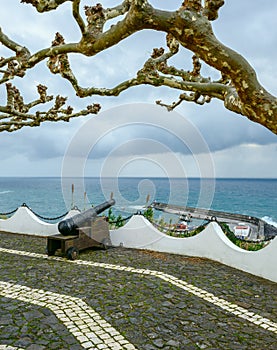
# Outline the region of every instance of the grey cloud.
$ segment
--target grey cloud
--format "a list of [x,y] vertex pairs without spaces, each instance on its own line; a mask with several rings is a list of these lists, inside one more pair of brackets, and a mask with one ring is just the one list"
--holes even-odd
[[[107,156],[110,152],[118,148],[123,144],[129,144],[124,149],[125,154],[122,154],[123,148],[117,154],[118,156],[129,155],[139,155],[151,153],[159,153],[162,149],[164,152],[164,147],[159,148],[158,144],[167,147],[171,152],[175,152],[186,155],[192,153],[186,144],[185,139],[181,139],[169,131],[164,130],[156,127],[142,125],[140,126],[127,127],[110,132],[112,137],[107,136],[100,140],[93,148],[90,154],[90,158],[99,158]],[[277,137],[267,132],[265,129],[263,133],[254,128],[245,128],[234,125],[229,125],[229,128],[210,127],[210,130],[205,129],[202,134],[211,152],[228,149],[238,145],[247,144],[266,145],[274,143],[277,145]],[[193,154],[202,153],[203,149],[199,148],[193,149]],[[153,144],[152,149],[144,140],[152,140]]]
[[55,129],[50,125],[43,125],[38,128],[26,128],[16,132],[10,133],[1,132],[0,143],[0,148],[6,150],[1,152],[0,159],[3,160],[15,155],[19,157],[25,156],[28,160],[49,159],[62,157],[66,149],[66,146],[69,141],[71,136],[69,132],[64,132],[58,129],[63,126],[57,124]]
[[[207,144],[211,152],[232,148],[237,145],[248,144],[265,145],[277,143],[277,136],[259,124],[251,122],[246,118],[224,110],[219,103],[214,103],[208,108],[199,108],[192,106],[193,114],[199,113],[196,118],[190,117],[189,119],[199,131],[199,134]],[[158,107],[152,107],[151,114],[157,113],[157,121],[160,115],[160,121],[167,117],[170,121],[167,129],[162,127],[147,125],[133,125],[125,126],[111,132],[110,137],[104,138],[97,144],[93,151],[93,156],[102,156],[122,143],[129,142],[129,152],[134,154],[151,153],[153,150],[145,149],[142,140],[140,149],[134,150],[131,147],[131,139],[144,139],[155,140],[166,146],[173,151],[184,154],[190,154],[191,152],[186,143],[187,133],[189,134],[191,130],[186,130],[186,126],[182,124],[180,118],[176,118],[173,114],[166,112]],[[117,116],[119,122],[128,122],[128,114]],[[180,128],[180,132],[177,136],[172,130],[170,124],[175,124],[175,127]],[[141,120],[139,109],[139,105],[134,105],[138,116],[137,121]],[[204,149],[194,147],[193,153],[202,153]],[[185,119],[185,111],[183,115]]]
[[[85,151],[89,150],[88,158],[93,159],[106,158],[112,151],[114,156],[139,155],[164,152],[167,150],[185,155],[219,151],[229,149],[235,146],[246,144],[267,145],[277,143],[277,136],[261,126],[250,122],[245,117],[235,116],[231,113],[222,112],[220,107],[214,106],[209,110],[201,109],[202,113],[195,118],[190,117],[196,127],[184,123],[185,117],[178,113],[173,114],[158,106],[142,104],[134,104],[132,105],[123,105],[119,109],[114,108],[87,119],[84,123],[75,119],[66,129],[62,123],[53,125],[48,123],[38,128],[31,129],[27,128],[15,133],[2,133],[0,140],[0,147],[6,151],[1,153],[1,159],[5,159],[13,154],[24,155],[29,159],[47,159],[63,157],[72,136],[80,134],[73,151],[74,156],[83,157]],[[191,128],[198,130],[195,140],[191,141]],[[203,148],[202,143],[207,143],[207,148]]]
[[[119,148],[124,144],[128,143],[127,154],[139,155],[145,153],[159,152],[156,146],[154,151],[147,146],[144,140],[151,140],[157,145],[164,146],[172,152],[187,153],[206,153],[209,151],[207,146],[197,128],[185,118],[176,112],[167,113],[167,110],[155,105],[145,104],[129,104],[110,109],[102,113],[98,116],[89,120],[78,130],[70,144],[68,155],[76,157],[87,157],[91,153],[90,157],[95,158],[100,158],[105,156]],[[133,148],[132,141],[135,141],[137,147]],[[141,139],[139,148],[137,141]]]
[[[90,158],[97,158],[106,157],[112,150],[117,156],[134,155],[141,155],[151,153],[157,153],[164,152],[165,147],[174,152],[189,154],[190,152],[185,143],[168,130],[149,125],[145,125],[126,126],[111,132],[111,137],[108,135],[99,141],[93,148],[90,155]],[[125,144],[125,147],[120,147]],[[116,152],[117,147],[119,150]],[[152,141],[152,143],[148,142]]]
[[250,144],[265,145],[275,143],[277,144],[277,136],[261,125],[253,122],[242,116],[235,114],[223,109],[220,102],[214,102],[207,108],[202,110],[198,108],[198,114],[193,120],[208,144],[211,151],[216,151],[230,148],[236,145],[245,144]]

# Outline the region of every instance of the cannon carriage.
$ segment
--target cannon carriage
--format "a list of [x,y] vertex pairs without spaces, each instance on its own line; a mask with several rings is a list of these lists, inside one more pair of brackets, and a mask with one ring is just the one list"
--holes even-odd
[[58,225],[59,234],[47,237],[47,248],[46,248],[48,256],[55,255],[56,251],[60,250],[62,254],[71,260],[77,259],[79,255],[79,251],[82,250],[95,247],[106,248],[111,245],[109,227],[106,216],[99,217],[98,214],[100,214],[115,204],[115,200],[111,199],[110,200],[64,220],[60,221]]

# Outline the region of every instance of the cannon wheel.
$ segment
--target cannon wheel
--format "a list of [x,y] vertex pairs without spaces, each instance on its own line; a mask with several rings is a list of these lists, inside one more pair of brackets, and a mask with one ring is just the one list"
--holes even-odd
[[76,260],[78,258],[79,254],[79,253],[78,249],[74,247],[70,247],[66,252],[66,255],[69,260]]
[[56,251],[56,249],[49,249],[47,246],[46,250],[46,254],[49,256],[54,256]]

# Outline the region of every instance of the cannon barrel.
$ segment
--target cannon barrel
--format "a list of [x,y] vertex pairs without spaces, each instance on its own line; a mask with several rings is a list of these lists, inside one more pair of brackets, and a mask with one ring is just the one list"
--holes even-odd
[[97,215],[101,213],[115,204],[115,203],[114,199],[110,199],[110,200],[103,203],[78,214],[74,215],[74,216],[64,220],[60,221],[58,225],[58,229],[61,234],[65,236],[72,235],[78,235],[78,228],[80,228],[91,223],[93,221],[94,221],[97,216]]

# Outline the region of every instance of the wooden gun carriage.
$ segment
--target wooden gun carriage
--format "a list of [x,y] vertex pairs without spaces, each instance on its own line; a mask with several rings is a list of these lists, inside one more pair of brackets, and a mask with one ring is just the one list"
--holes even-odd
[[67,219],[61,221],[58,225],[59,234],[47,237],[47,253],[49,256],[54,255],[57,250],[61,250],[62,255],[66,256],[69,260],[74,260],[78,258],[79,252],[81,250],[95,247],[106,248],[111,245],[109,227],[106,217],[99,217],[96,216],[113,205],[116,202],[112,199],[93,208],[87,210]]

